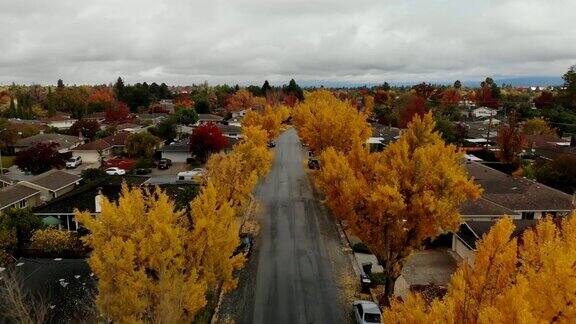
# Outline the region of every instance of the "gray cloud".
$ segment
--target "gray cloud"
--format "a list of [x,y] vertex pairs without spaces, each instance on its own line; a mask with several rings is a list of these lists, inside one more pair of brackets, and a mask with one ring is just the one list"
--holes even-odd
[[198,82],[261,83],[265,78],[279,84],[292,77],[302,81],[314,80],[360,82],[478,79],[487,75],[500,76],[559,76],[572,64],[576,63],[576,2],[569,0],[542,1],[534,0],[467,1],[449,0],[315,0],[156,1],[140,0],[117,1],[8,0],[0,2],[0,19],[3,31],[0,35],[0,83],[21,82],[53,83],[60,77],[68,83],[109,83],[122,75],[128,82],[151,81],[184,84]]

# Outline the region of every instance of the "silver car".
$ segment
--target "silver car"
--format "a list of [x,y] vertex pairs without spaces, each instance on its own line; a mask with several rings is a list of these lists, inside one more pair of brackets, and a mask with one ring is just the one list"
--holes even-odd
[[369,301],[359,300],[353,301],[353,309],[354,315],[356,322],[360,324],[375,323],[381,323],[381,313],[378,305],[373,302]]

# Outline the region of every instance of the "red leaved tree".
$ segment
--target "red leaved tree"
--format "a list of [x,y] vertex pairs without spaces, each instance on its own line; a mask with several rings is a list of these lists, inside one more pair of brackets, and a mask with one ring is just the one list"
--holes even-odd
[[209,155],[219,151],[226,147],[228,143],[227,139],[216,125],[212,123],[208,123],[194,129],[190,137],[189,144],[189,148],[191,153],[196,156],[196,158],[202,162],[206,162]]
[[509,117],[509,123],[500,127],[496,141],[497,142],[498,150],[496,154],[499,160],[504,163],[510,164],[516,167],[520,164],[521,161],[519,155],[526,145],[525,138],[517,126],[514,110]]
[[125,103],[121,102],[119,102],[115,105],[110,107],[105,111],[106,119],[109,122],[124,122],[128,120],[130,115],[130,111],[128,107]]
[[426,106],[426,100],[422,97],[418,95],[413,95],[408,101],[406,105],[400,109],[400,125],[402,128],[406,128],[409,122],[413,119],[415,115],[419,115],[422,118],[426,114],[428,110]]
[[542,91],[540,95],[536,98],[534,99],[534,103],[537,108],[541,109],[549,107],[553,105],[554,101],[554,97],[552,93],[548,91]]
[[39,143],[28,149],[18,153],[14,161],[20,170],[34,174],[39,174],[47,171],[53,168],[62,168],[65,164],[65,155],[58,152],[59,144],[54,142],[48,143]]

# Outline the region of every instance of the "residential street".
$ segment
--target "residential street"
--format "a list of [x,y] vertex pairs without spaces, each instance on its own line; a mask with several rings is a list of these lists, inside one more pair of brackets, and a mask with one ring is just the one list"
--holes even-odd
[[342,251],[342,246],[336,225],[326,209],[315,196],[304,167],[305,152],[294,129],[290,129],[281,135],[277,142],[274,164],[269,174],[257,188],[256,195],[261,207],[258,216],[261,228],[253,254],[240,275],[239,287],[225,298],[220,310],[220,319],[230,318],[239,323],[343,323],[349,321],[349,306],[345,300],[340,279],[344,276],[353,276],[352,268],[348,258]]

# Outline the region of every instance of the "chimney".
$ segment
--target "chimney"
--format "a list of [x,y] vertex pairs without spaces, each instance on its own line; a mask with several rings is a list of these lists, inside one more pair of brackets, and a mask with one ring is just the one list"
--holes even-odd
[[98,193],[95,197],[95,213],[101,213],[101,203],[103,198],[102,189],[101,187],[98,187]]

